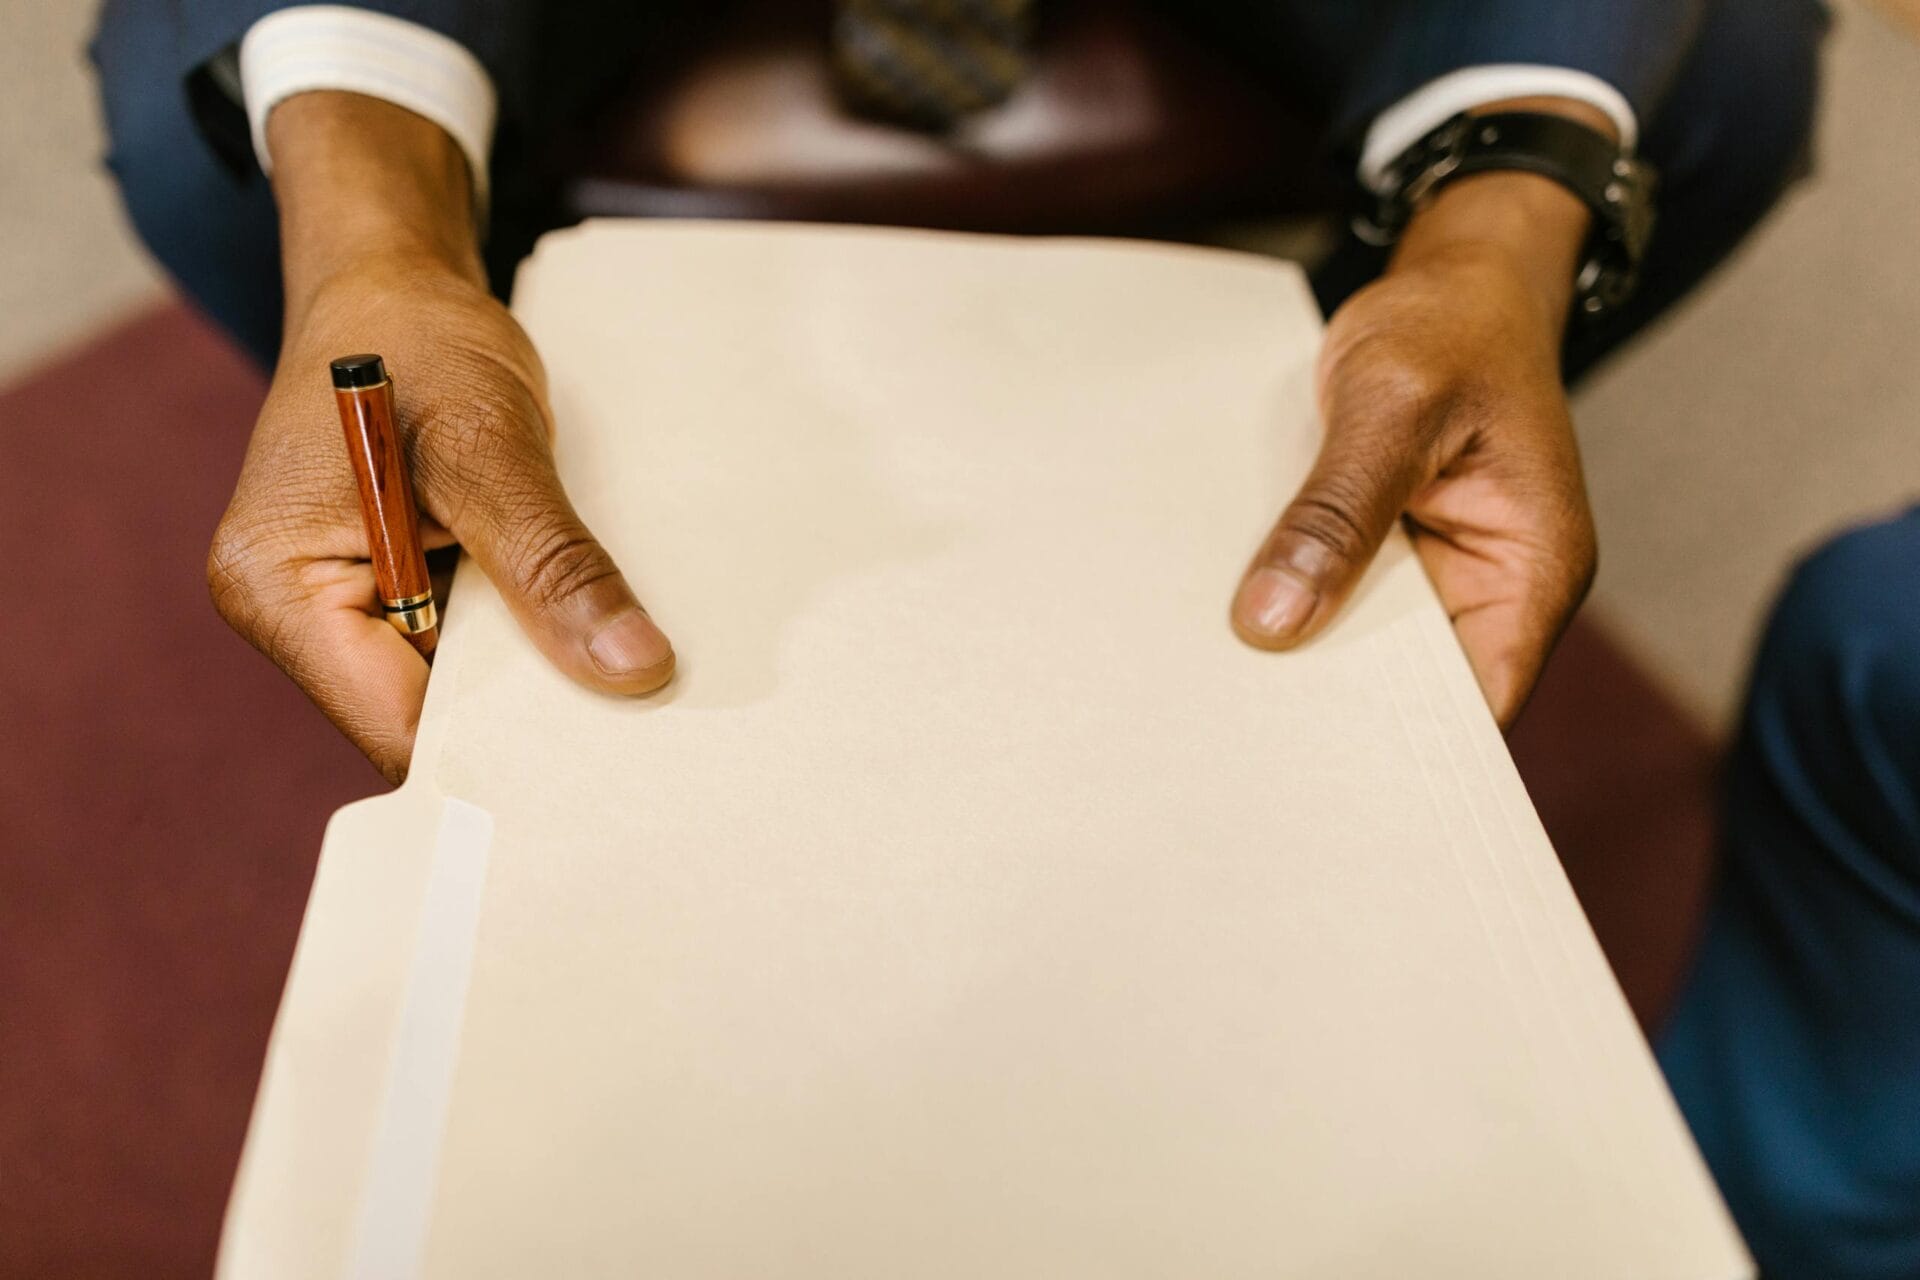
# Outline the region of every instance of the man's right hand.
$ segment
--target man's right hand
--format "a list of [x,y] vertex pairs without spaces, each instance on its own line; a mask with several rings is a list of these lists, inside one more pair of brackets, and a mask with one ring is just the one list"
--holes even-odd
[[487,289],[476,246],[466,161],[442,129],[400,108],[358,95],[322,91],[289,98],[275,109],[267,127],[281,227],[287,307],[280,359],[234,495],[208,558],[210,585],[223,618],[288,674],[388,778],[405,775],[427,679],[428,665],[381,614],[355,487],[328,378],[329,360],[360,351],[381,353],[394,373],[399,423],[430,548],[459,542],[487,573],[532,639],[555,665],[589,687],[616,694],[643,694],[666,684],[675,668],[672,647],[569,503],[555,471],[544,372],[529,339]]

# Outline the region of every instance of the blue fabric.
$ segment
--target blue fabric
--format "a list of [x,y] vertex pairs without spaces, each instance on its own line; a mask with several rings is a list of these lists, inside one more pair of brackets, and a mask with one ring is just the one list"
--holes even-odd
[[1777,605],[1757,657],[1741,729],[1726,778],[1723,878],[1701,954],[1660,1045],[1660,1059],[1728,1202],[1769,1280],[1912,1280],[1920,1275],[1920,507],[1895,519],[1847,533],[1800,565]]
[[[1653,116],[1663,104],[1680,63],[1693,44],[1708,4],[1701,0],[1386,0],[1356,7],[1370,9],[1369,33],[1345,80],[1333,117],[1336,136],[1356,137],[1379,111],[1436,76],[1472,65],[1491,63],[1539,63],[1589,72],[1619,88],[1642,118]],[[1337,7],[1343,0],[1321,0],[1305,8]]]

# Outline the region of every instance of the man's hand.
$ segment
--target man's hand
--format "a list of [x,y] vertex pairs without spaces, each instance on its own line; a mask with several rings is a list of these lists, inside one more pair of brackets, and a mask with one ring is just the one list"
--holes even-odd
[[354,483],[328,378],[328,361],[361,350],[381,353],[394,373],[399,422],[430,549],[460,542],[484,569],[546,657],[583,684],[613,693],[640,694],[662,686],[673,672],[673,650],[567,501],[554,468],[544,372],[530,341],[486,287],[475,246],[465,161],[442,130],[398,107],[350,94],[316,93],[290,98],[269,121],[287,292],[286,330],[277,370],[208,564],[214,599],[227,622],[286,671],[391,780],[404,776],[427,680],[428,665],[381,615]]
[[1326,438],[1310,476],[1258,553],[1236,595],[1231,618],[1241,638],[1261,648],[1289,648],[1319,631],[1336,613],[1396,521],[1403,517],[1497,719],[1509,724],[1527,698],[1551,648],[1591,583],[1596,544],[1559,367],[1559,349],[1588,213],[1575,197],[1549,180],[1520,172],[1469,177],[1448,186],[1412,221],[1385,276],[1354,295],[1331,319],[1317,374]]

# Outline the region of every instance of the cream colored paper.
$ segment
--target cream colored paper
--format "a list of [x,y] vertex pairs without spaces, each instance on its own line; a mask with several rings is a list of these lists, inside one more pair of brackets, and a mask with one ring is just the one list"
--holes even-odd
[[664,696],[628,703],[581,692],[545,666],[476,570],[461,570],[408,785],[341,813],[330,828],[228,1221],[221,1267],[227,1277],[916,1277],[1284,1277],[1302,1280],[1726,1280],[1749,1266],[1553,856],[1416,559],[1397,536],[1329,636],[1284,657],[1242,647],[1225,622],[1235,577],[1312,457],[1315,309],[1296,269],[1248,256],[1179,247],[797,227],[615,223],[551,235],[524,271],[515,307],[547,358],[568,487],[680,649],[681,674]]

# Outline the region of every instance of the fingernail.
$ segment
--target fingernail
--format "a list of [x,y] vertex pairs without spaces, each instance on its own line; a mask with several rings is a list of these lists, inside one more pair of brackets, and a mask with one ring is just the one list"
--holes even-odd
[[673,652],[667,637],[640,608],[632,608],[618,615],[599,629],[589,641],[588,651],[596,665],[607,675],[621,677],[661,665],[672,657]]
[[1305,583],[1293,575],[1271,568],[1262,568],[1250,576],[1241,588],[1238,612],[1245,623],[1252,629],[1272,639],[1283,640],[1297,632],[1312,614],[1317,594]]

